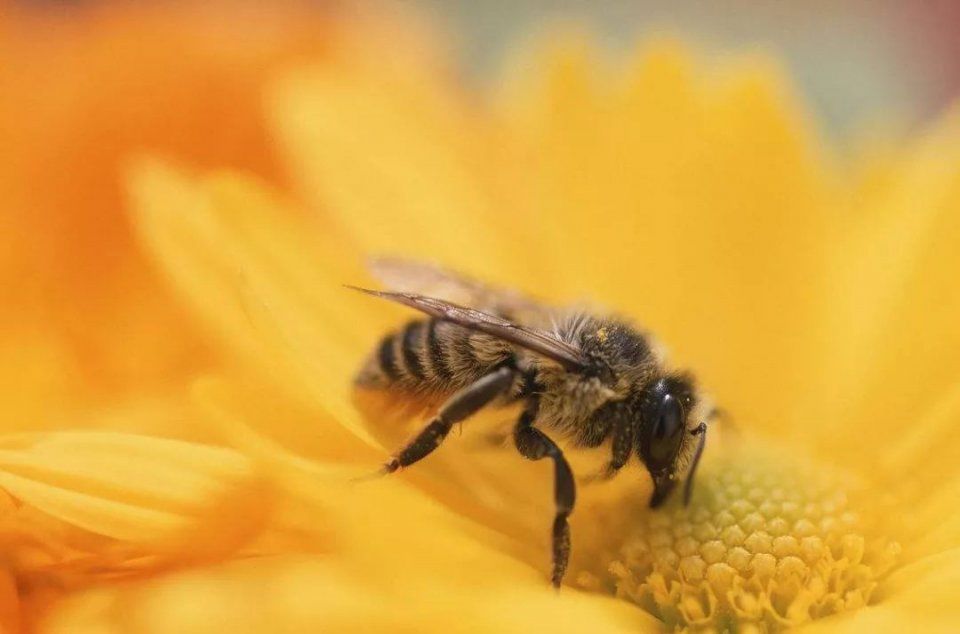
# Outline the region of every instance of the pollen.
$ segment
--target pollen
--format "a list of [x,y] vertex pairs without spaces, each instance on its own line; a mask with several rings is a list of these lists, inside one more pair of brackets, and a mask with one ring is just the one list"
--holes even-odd
[[605,587],[616,596],[637,603],[662,620],[670,628],[685,630],[735,631],[751,627],[760,631],[777,631],[868,604],[879,581],[895,564],[900,551],[899,543],[883,533],[878,507],[858,504],[857,481],[825,468],[806,464],[766,446],[733,450],[713,461],[698,480],[691,503],[686,508],[676,498],[662,510],[638,512],[618,549],[610,553],[606,570],[580,575],[581,584]]

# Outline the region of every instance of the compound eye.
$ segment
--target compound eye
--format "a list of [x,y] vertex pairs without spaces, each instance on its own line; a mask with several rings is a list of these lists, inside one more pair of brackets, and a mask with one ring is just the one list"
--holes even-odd
[[671,464],[678,451],[684,428],[682,409],[680,403],[673,395],[668,393],[663,396],[655,415],[649,437],[648,450],[649,467],[653,472],[668,468]]

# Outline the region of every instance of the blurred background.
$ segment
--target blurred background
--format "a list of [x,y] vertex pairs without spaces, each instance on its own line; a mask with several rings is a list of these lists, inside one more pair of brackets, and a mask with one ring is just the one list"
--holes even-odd
[[[759,48],[780,58],[821,126],[839,147],[873,128],[895,133],[922,129],[960,90],[960,2],[859,0],[726,0],[709,2],[693,0],[385,0],[381,2],[210,0],[0,0],[0,327],[0,398],[12,413],[6,418],[14,428],[55,424],[72,416],[66,404],[97,405],[167,386],[210,363],[210,350],[163,286],[133,238],[122,189],[123,169],[131,156],[148,149],[200,169],[235,168],[253,172],[283,188],[287,177],[266,128],[261,88],[282,67],[336,57],[337,15],[356,13],[403,16],[404,26],[411,12],[443,38],[448,64],[462,81],[479,86],[494,84],[503,59],[518,41],[554,22],[584,21],[613,53],[638,37],[664,33],[681,35],[709,59],[713,53]],[[380,38],[400,49],[398,31],[385,28]]]
[[[450,36],[458,67],[477,82],[489,79],[498,67],[504,51],[534,28],[553,21],[583,20],[592,25],[613,50],[628,45],[638,33],[664,32],[680,34],[698,43],[704,52],[760,47],[775,52],[785,61],[807,100],[832,132],[845,132],[873,122],[883,112],[881,123],[911,125],[932,115],[960,92],[960,3],[950,0],[730,0],[390,0],[376,4],[416,10],[441,25]],[[135,4],[192,4],[157,0],[138,2],[92,2],[81,0],[0,0],[0,7],[38,9],[51,12],[69,12],[91,6]],[[373,3],[315,1],[303,3],[323,10],[367,6]]]
[[844,132],[875,119],[883,111],[884,123],[912,124],[935,113],[956,94],[960,85],[960,3],[947,0],[808,0],[803,2],[780,0],[486,0],[416,0],[410,3],[445,21],[458,38],[457,46],[468,71],[478,78],[488,77],[497,65],[502,51],[536,25],[552,19],[587,18],[614,48],[628,45],[638,32],[665,31],[691,37],[706,52],[758,47],[774,50],[787,63],[805,98],[834,132]]

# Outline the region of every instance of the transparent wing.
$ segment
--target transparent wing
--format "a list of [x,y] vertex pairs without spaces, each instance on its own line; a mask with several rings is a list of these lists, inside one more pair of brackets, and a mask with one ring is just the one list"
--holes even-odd
[[352,288],[370,295],[387,299],[410,307],[437,318],[451,322],[472,330],[483,332],[531,351],[558,363],[566,369],[571,371],[582,370],[586,363],[579,349],[548,332],[535,328],[515,323],[501,316],[452,303],[445,300],[414,293],[379,291],[350,286]]
[[414,294],[446,301],[454,304],[472,307],[521,322],[548,323],[551,309],[515,290],[490,286],[470,278],[429,263],[394,257],[372,258],[369,263],[371,274],[386,287],[401,293]]

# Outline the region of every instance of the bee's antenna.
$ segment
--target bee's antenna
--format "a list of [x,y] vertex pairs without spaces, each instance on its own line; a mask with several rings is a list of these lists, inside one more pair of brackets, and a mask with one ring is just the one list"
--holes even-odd
[[698,436],[698,444],[693,457],[691,467],[684,486],[684,506],[688,505],[691,497],[694,478],[697,468],[705,447],[707,425],[701,422],[696,428],[690,431],[690,435]]

